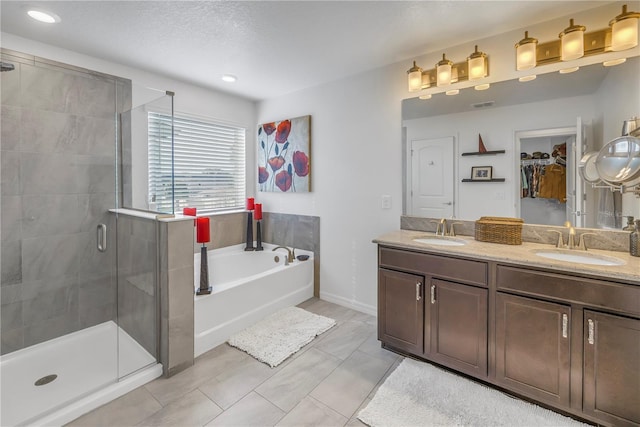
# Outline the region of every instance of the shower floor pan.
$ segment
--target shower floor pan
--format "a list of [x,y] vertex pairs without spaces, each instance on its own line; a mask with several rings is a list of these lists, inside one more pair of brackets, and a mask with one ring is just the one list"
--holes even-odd
[[[62,425],[93,409],[98,407],[148,382],[162,374],[162,368],[148,352],[113,322],[113,320],[5,355],[0,358],[0,426],[27,425]],[[128,375],[119,381],[115,378]]]

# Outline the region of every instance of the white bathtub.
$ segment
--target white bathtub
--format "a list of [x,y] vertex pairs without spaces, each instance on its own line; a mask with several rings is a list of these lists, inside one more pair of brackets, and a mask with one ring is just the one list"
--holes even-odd
[[[312,297],[314,276],[313,253],[296,249],[296,255],[309,255],[309,259],[305,261],[296,260],[288,265],[283,264],[288,253],[283,249],[272,252],[276,245],[264,244],[264,252],[244,252],[242,245],[208,251],[209,284],[213,289],[210,295],[195,296],[194,318],[195,326],[195,353],[196,357],[224,342],[233,334],[282,308],[298,304]],[[194,288],[198,288],[200,281],[200,252],[194,255]],[[277,256],[279,261],[273,260]]]

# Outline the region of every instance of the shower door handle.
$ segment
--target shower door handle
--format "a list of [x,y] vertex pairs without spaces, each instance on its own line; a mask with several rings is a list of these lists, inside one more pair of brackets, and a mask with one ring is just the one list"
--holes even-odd
[[107,248],[107,228],[105,224],[99,224],[97,227],[97,247],[100,252],[106,252]]

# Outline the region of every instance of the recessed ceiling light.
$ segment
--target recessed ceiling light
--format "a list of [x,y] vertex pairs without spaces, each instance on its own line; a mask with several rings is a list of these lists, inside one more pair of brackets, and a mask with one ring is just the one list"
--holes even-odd
[[535,75],[527,75],[529,76],[524,76],[519,78],[519,81],[522,82],[526,82],[531,81],[536,79],[538,77]]
[[489,83],[485,83],[486,84],[484,84],[477,85],[473,88],[478,91],[486,90],[490,88],[490,84]]
[[626,58],[618,58],[620,59],[616,59],[603,62],[603,66],[607,67],[612,66],[618,65],[623,63],[626,62]]
[[432,98],[432,95],[430,94],[424,94],[426,95],[421,95],[420,94],[419,99],[423,100],[427,100]]
[[453,90],[449,90],[444,93],[447,95],[455,95],[459,94],[459,90],[457,89],[451,89]]
[[224,74],[223,76],[222,74],[222,80],[226,82],[232,83],[237,81],[237,80],[236,76],[228,74]]
[[26,12],[30,17],[38,21],[51,24],[54,23],[58,23],[62,20],[59,16],[51,12],[40,9],[30,9]]
[[576,71],[578,71],[579,67],[577,65],[576,67],[566,68],[568,69],[563,69],[559,70],[560,75],[561,74],[565,74],[572,73]]

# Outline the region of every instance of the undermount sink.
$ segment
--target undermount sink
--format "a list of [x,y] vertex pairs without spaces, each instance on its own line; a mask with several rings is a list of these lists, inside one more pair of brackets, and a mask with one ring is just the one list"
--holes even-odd
[[582,252],[574,250],[550,249],[545,250],[538,250],[533,252],[537,255],[544,258],[567,262],[573,263],[594,265],[609,266],[624,265],[625,261],[619,258],[601,255],[582,251]]
[[415,242],[429,245],[448,246],[462,246],[466,244],[466,240],[449,237],[439,236],[427,236],[429,237],[416,238],[412,240]]

